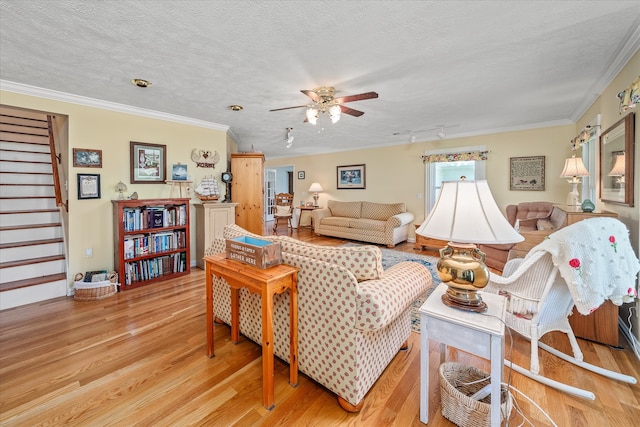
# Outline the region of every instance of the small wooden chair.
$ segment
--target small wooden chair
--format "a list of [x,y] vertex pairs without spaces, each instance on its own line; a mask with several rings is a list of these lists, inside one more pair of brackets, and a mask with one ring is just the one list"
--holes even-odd
[[275,234],[279,225],[282,221],[287,226],[291,233],[293,229],[292,223],[293,211],[293,194],[287,193],[279,193],[275,195],[275,203],[273,215],[274,219],[273,233]]

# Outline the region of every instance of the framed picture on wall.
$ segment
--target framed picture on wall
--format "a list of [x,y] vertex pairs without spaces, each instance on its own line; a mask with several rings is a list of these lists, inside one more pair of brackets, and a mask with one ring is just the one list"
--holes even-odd
[[515,191],[545,191],[545,156],[532,156],[530,157],[514,157],[510,158],[510,190]]
[[73,167],[102,168],[102,150],[98,150],[77,148],[73,148]]
[[89,199],[101,199],[100,184],[100,174],[77,174],[78,200]]
[[362,164],[360,165],[355,165],[337,166],[337,189],[366,189],[366,165]]
[[130,141],[130,179],[132,184],[159,183],[164,183],[166,180],[166,145],[154,144]]

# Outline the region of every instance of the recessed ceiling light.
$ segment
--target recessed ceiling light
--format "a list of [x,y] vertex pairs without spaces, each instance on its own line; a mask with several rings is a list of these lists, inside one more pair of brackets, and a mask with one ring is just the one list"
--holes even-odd
[[239,111],[243,109],[244,108],[240,105],[230,105],[228,108],[233,111]]
[[132,79],[131,82],[132,84],[142,88],[150,87],[152,84],[152,83],[146,80],[142,79]]

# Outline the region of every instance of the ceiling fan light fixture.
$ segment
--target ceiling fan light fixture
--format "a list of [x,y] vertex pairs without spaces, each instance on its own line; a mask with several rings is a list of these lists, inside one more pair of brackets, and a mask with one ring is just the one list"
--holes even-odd
[[341,109],[339,105],[335,103],[329,110],[331,120],[332,124],[336,123],[340,120],[341,116]]
[[307,108],[306,115],[308,122],[312,124],[312,125],[316,125],[317,124],[318,114],[318,110],[312,107],[308,107],[310,108]]

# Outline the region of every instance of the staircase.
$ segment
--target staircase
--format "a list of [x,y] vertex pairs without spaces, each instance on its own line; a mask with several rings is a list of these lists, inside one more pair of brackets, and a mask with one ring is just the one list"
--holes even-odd
[[50,125],[46,114],[0,107],[0,310],[67,295],[67,273],[63,227],[55,192],[54,171],[50,146]]

